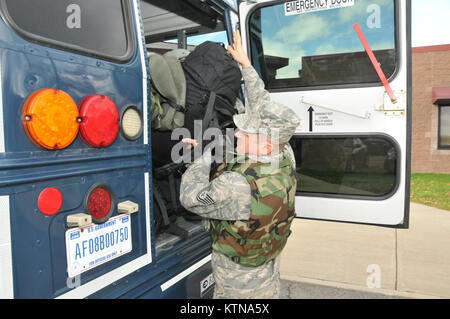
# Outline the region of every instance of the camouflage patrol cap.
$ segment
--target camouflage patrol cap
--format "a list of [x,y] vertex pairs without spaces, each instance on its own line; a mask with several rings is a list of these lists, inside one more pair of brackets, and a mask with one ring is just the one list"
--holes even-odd
[[279,143],[287,143],[300,123],[300,119],[293,110],[279,103],[270,101],[271,102],[264,103],[258,110],[258,112],[238,114],[233,116],[233,120],[238,129],[248,133],[265,134],[274,138],[278,135],[278,139]]

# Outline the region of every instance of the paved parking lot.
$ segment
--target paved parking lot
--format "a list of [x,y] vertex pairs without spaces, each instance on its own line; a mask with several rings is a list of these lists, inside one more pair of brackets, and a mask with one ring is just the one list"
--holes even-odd
[[320,285],[315,285],[311,284],[294,282],[283,280],[281,282],[281,298],[284,299],[402,299],[402,297],[392,296],[381,294],[362,291],[339,288]]
[[[390,227],[301,219],[293,220],[292,233],[281,255],[280,275],[283,280],[287,280],[312,284],[327,285],[334,287],[355,289],[362,291],[370,292],[366,283],[374,281],[374,287],[379,287],[378,291],[387,295],[402,296],[413,298],[450,298],[450,254],[445,253],[450,245],[450,211],[435,208],[411,202],[408,229],[397,229]],[[298,290],[290,287],[292,299],[298,293],[316,296],[315,291],[331,296],[338,296],[342,292],[331,289],[311,289],[307,285]],[[354,292],[345,292],[346,296],[353,296]]]

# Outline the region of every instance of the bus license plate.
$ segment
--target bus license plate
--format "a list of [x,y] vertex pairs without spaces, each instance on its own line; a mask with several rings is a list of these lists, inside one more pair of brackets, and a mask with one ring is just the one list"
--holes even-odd
[[88,226],[81,227],[67,230],[65,235],[66,243],[66,249],[68,273],[69,277],[73,277],[127,253],[132,250],[131,227],[131,220],[129,215],[120,215],[109,219],[106,223],[100,224],[92,224]]

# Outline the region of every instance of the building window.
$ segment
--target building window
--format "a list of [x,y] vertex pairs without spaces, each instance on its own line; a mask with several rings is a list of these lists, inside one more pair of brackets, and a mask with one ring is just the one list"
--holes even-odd
[[439,108],[439,118],[438,141],[438,148],[441,149],[450,149],[450,105],[440,105]]

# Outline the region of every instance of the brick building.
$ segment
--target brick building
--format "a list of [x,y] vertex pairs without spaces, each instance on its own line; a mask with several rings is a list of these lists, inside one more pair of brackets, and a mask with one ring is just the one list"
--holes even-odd
[[446,45],[441,45],[421,47],[412,48],[412,155],[411,162],[412,166],[411,171],[417,173],[423,172],[432,173],[450,173],[450,44]]

